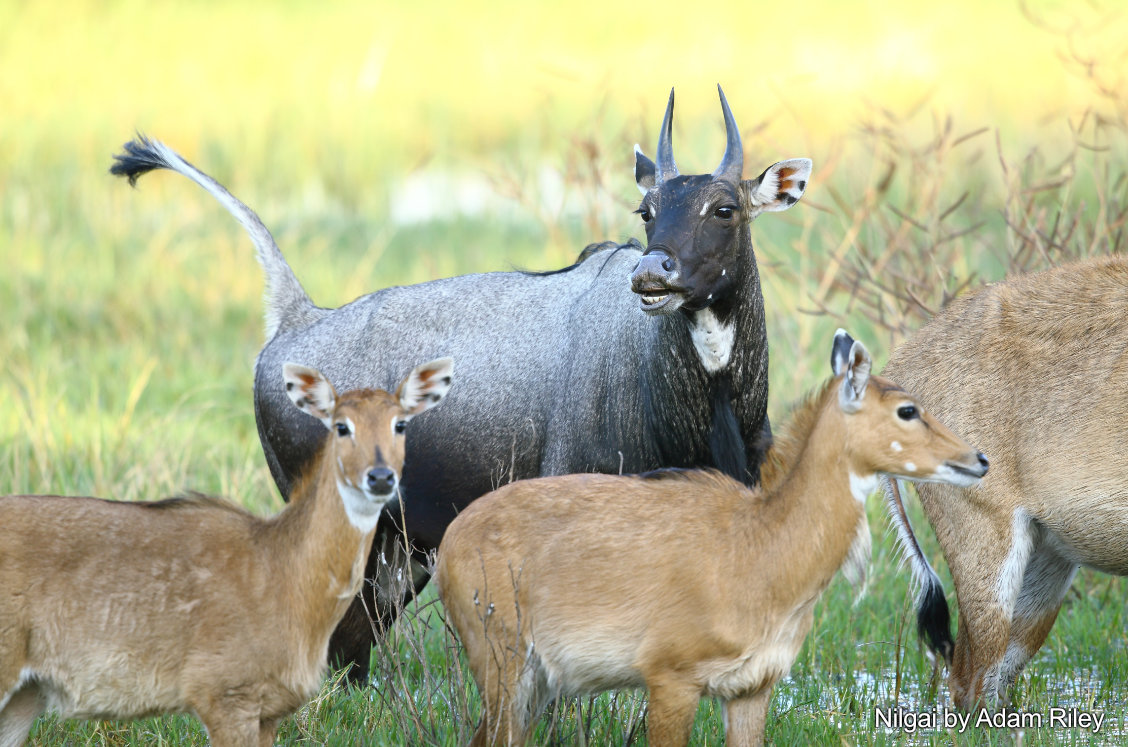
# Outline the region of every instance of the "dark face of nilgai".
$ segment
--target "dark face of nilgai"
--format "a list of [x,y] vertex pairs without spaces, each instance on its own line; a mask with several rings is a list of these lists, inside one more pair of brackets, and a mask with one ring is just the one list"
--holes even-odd
[[739,185],[710,175],[675,176],[649,190],[637,211],[643,221],[647,237],[647,250],[632,275],[632,290],[639,295],[642,309],[650,314],[666,314],[681,309],[696,311],[727,300],[735,286],[740,266],[738,254],[745,247],[740,232],[747,233],[747,222],[744,216]]
[[650,314],[668,314],[681,309],[695,311],[723,304],[731,295],[739,280],[740,252],[749,251],[747,201],[742,185],[743,153],[738,130],[722,91],[720,95],[726,125],[727,145],[721,164],[712,174],[685,176],[679,174],[673,158],[671,140],[673,96],[672,90],[658,140],[657,161],[653,162],[636,148],[635,177],[644,197],[637,211],[643,221],[648,241],[647,250],[632,275],[632,290],[639,295],[642,310]]

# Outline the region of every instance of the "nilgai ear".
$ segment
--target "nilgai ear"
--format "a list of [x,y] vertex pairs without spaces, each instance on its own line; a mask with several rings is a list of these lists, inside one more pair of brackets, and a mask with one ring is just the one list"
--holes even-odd
[[453,359],[448,357],[419,365],[402,381],[397,390],[396,395],[402,408],[411,416],[417,415],[436,405],[447,393],[452,383]]
[[285,363],[283,367],[283,377],[287,393],[292,402],[302,411],[322,421],[327,427],[331,426],[333,412],[335,407],[336,393],[333,387],[323,375],[316,369],[292,363]]
[[760,213],[786,210],[798,201],[804,192],[814,165],[810,159],[800,158],[781,161],[771,166],[755,179],[742,181],[742,185],[751,207],[748,219],[754,218]]
[[850,351],[855,341],[846,330],[839,328],[836,332],[833,340],[831,358],[832,372],[835,377],[845,372]]
[[857,412],[861,407],[861,402],[864,397],[872,365],[872,361],[866,348],[861,342],[855,341],[851,346],[846,359],[843,381],[839,396],[840,406],[846,412],[850,413]]
[[656,180],[656,166],[654,162],[644,155],[639,145],[635,144],[634,148],[635,158],[635,174],[636,184],[641,192],[644,196],[655,186]]

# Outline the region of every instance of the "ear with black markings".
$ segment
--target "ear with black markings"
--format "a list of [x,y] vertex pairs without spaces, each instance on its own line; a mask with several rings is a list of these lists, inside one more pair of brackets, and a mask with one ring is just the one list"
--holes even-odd
[[641,193],[645,195],[655,186],[657,169],[655,163],[650,159],[644,155],[639,145],[637,143],[634,147],[635,159],[635,175],[636,183]]
[[419,365],[402,381],[395,393],[400,404],[409,417],[417,415],[433,407],[440,402],[449,390],[452,382],[453,358],[446,357]]
[[753,218],[762,212],[774,212],[788,209],[800,199],[806,188],[813,166],[811,159],[800,158],[781,161],[768,168],[758,178],[742,182],[742,187],[748,199],[751,208],[748,218]]
[[831,357],[832,375],[837,376],[845,372],[850,351],[855,341],[846,330],[839,328],[836,332],[833,340]]
[[335,407],[336,393],[329,381],[316,369],[292,363],[286,363],[283,367],[283,376],[287,394],[293,403],[302,411],[320,420],[327,428],[331,426],[333,412]]
[[865,394],[872,365],[871,357],[864,345],[860,342],[854,340],[846,356],[843,380],[839,395],[839,401],[842,410],[848,413],[857,412],[861,407]]

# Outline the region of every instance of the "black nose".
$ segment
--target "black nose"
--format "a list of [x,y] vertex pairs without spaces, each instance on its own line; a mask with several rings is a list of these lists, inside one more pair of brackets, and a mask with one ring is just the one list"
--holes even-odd
[[366,478],[367,487],[370,492],[376,495],[386,495],[392,492],[396,483],[396,473],[391,469],[384,467],[377,467],[368,472]]
[[674,269],[675,264],[673,258],[667,257],[662,263],[662,267],[665,271],[670,272]]
[[989,462],[987,456],[981,452],[978,452],[977,457],[979,463],[982,468],[986,472],[989,466]]

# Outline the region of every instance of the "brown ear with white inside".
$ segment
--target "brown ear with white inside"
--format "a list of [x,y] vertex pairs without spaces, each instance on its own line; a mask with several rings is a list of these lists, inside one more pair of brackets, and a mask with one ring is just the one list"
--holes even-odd
[[397,389],[396,395],[402,408],[410,416],[418,415],[439,403],[449,390],[452,382],[453,358],[446,357],[419,365],[403,380]]
[[283,377],[287,394],[293,403],[302,411],[320,420],[329,428],[336,401],[336,392],[326,378],[316,369],[293,363],[285,363],[283,367]]
[[813,168],[813,163],[810,159],[800,158],[782,161],[772,165],[757,178],[741,182],[750,205],[749,218],[753,218],[762,212],[772,212],[786,210],[796,203],[804,193]]

